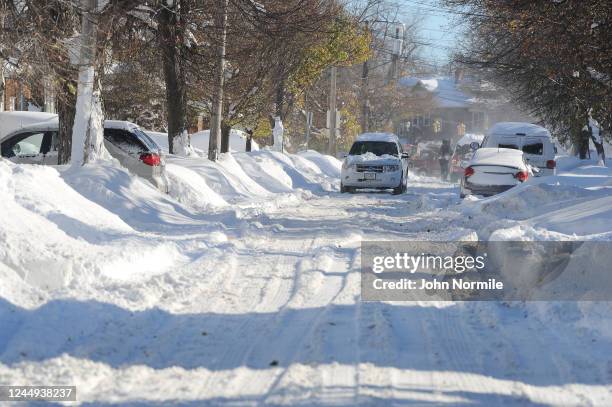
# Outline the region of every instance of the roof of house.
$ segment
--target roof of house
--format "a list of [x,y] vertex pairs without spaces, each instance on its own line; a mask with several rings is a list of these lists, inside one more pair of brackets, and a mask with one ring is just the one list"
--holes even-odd
[[417,78],[418,77],[402,77],[399,82],[400,86],[415,87],[420,87],[433,94],[433,98],[438,107],[447,108],[467,108],[476,103],[474,98],[459,89],[454,79],[447,77]]

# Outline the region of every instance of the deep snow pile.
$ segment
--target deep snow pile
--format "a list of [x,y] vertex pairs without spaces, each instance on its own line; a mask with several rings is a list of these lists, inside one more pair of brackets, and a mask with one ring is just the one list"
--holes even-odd
[[[88,286],[104,285],[110,281],[126,282],[147,279],[187,261],[185,251],[172,241],[162,241],[142,231],[167,231],[178,227],[206,221],[232,223],[244,213],[255,213],[262,208],[275,208],[285,205],[295,205],[312,195],[336,189],[340,165],[338,161],[311,151],[300,155],[287,155],[263,150],[250,153],[223,154],[217,164],[201,158],[169,157],[167,168],[171,183],[169,196],[162,194],[148,182],[131,174],[113,160],[76,169],[62,167],[19,165],[0,159],[0,260],[0,296],[20,305],[29,307],[45,299],[45,292],[73,291]],[[217,239],[215,232],[211,232],[211,242]]]
[[230,204],[240,204],[244,206],[269,205],[277,201],[289,199],[296,194],[301,195],[310,193],[319,194],[337,190],[339,184],[340,162],[334,158],[310,151],[295,155],[285,154],[268,150],[261,150],[248,153],[223,154],[216,164],[199,157],[187,158],[175,156],[168,156],[166,169],[170,182],[170,195],[188,207],[199,210],[209,207],[224,207]]
[[[210,130],[204,130],[189,135],[191,145],[199,156],[206,156],[208,150]],[[246,148],[246,133],[235,129],[230,130],[229,145],[229,152],[245,152]],[[168,152],[168,138],[167,133],[157,132],[147,130],[146,133],[160,146],[163,151]],[[259,150],[259,145],[253,139],[252,144],[252,151]]]

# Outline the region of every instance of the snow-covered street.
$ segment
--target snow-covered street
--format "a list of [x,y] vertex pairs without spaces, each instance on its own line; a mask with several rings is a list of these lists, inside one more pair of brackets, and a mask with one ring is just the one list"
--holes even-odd
[[[459,201],[457,186],[414,176],[406,194],[395,196],[385,193],[339,194],[337,161],[313,152],[292,155],[261,151],[224,157],[218,166],[196,159],[170,159],[168,171],[178,189],[168,197],[116,166],[92,166],[76,174],[47,167],[19,166],[0,161],[0,237],[0,383],[77,385],[78,400],[84,404],[148,405],[165,402],[186,405],[437,405],[450,403],[492,405],[609,405],[612,401],[612,328],[609,303],[367,302],[360,301],[360,244],[362,240],[555,239],[611,240],[612,174],[606,167],[581,166],[568,159],[566,167],[554,180],[522,186],[492,199]],[[536,209],[529,200],[544,202]]]

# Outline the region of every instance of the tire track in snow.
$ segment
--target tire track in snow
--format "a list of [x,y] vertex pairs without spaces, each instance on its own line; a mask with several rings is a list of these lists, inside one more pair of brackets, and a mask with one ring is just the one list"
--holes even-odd
[[[263,354],[272,349],[274,355],[278,349],[283,349],[278,355],[286,354],[283,361],[284,369],[260,399],[260,403],[268,403],[270,398],[278,396],[282,397],[282,392],[278,391],[297,359],[303,352],[305,344],[311,345],[313,336],[320,326],[323,320],[338,297],[347,286],[347,280],[348,272],[345,261],[334,260],[323,265],[321,270],[305,270],[302,264],[298,273],[310,277],[311,272],[320,274],[332,272],[336,274],[343,273],[336,270],[344,269],[344,276],[333,276],[323,277],[324,284],[317,283],[317,288],[313,293],[307,283],[305,288],[309,290],[307,299],[304,303],[291,304],[295,306],[300,305],[302,309],[312,308],[317,309],[316,313],[309,315],[297,323],[293,320],[286,320],[279,314],[279,330],[275,330],[276,338],[283,338],[281,342],[276,344],[281,348],[274,347],[274,343],[267,343],[265,347],[258,350]],[[313,303],[312,299],[318,299]],[[293,349],[287,349],[287,345]]]

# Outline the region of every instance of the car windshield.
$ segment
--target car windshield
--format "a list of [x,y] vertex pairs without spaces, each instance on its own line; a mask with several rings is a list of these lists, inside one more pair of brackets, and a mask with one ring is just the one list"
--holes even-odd
[[397,145],[391,142],[375,141],[358,141],[353,144],[349,153],[351,155],[360,155],[368,153],[371,153],[377,156],[390,155],[398,156],[398,152]]

